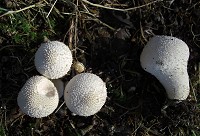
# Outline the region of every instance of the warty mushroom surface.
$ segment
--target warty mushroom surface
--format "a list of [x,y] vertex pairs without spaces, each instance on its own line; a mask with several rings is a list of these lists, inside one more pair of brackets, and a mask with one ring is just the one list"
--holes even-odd
[[29,78],[23,86],[21,90],[18,95],[17,100],[18,105],[23,112],[28,115],[32,117],[38,118],[45,117],[49,115],[57,108],[59,100],[58,92],[57,92],[56,88],[52,82],[45,77],[43,76],[34,76],[30,78]]
[[189,85],[189,78],[187,70],[187,66],[189,57],[189,49],[186,43],[180,39],[170,36],[166,36],[162,35],[162,36],[157,35],[150,39],[146,46],[144,48],[141,54],[140,59],[141,65],[144,70],[150,73],[156,77],[164,87],[167,93],[169,99],[185,100],[188,97],[190,88]]
[[77,115],[82,116],[88,116],[93,115],[99,111],[105,103],[106,101],[107,96],[107,92],[106,85],[101,78],[94,74],[88,73],[82,73],[73,77],[68,83],[65,88],[64,95],[64,97],[66,104],[70,111]]
[[62,77],[67,74],[67,73],[70,69],[72,64],[72,54],[68,46],[61,42],[57,41],[48,41],[46,42],[41,44],[41,46],[40,46],[35,54],[35,65],[38,72],[46,77],[50,79],[57,79]]

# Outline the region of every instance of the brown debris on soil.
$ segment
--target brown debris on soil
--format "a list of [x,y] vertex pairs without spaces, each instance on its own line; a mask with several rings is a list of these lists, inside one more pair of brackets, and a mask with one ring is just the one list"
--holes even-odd
[[[191,135],[195,136],[200,135],[200,108],[199,104],[200,96],[200,34],[200,2],[197,0],[131,0],[124,1],[122,0],[75,0],[71,1],[61,0],[56,1],[46,0],[33,0],[28,2],[25,0],[18,1],[10,0],[4,0],[0,2],[0,111],[0,135],[19,136],[35,136],[39,135],[46,136],[64,135],[75,136],[81,135],[92,136],[145,136],[149,135],[154,136],[186,136]],[[16,100],[19,91],[28,78],[38,74],[34,66],[34,55],[39,45],[45,36],[52,40],[59,40],[68,44],[73,53],[74,61],[82,63],[85,67],[84,71],[94,73],[98,75],[106,82],[108,90],[108,96],[107,101],[99,113],[89,117],[85,117],[73,116],[66,106],[63,98],[60,99],[59,108],[54,113],[47,117],[39,119],[32,118],[22,113],[17,105]],[[167,100],[165,90],[155,77],[141,69],[139,58],[141,52],[147,41],[154,35],[169,35],[177,37],[181,39],[187,43],[190,49],[190,57],[188,67],[190,79],[191,93],[187,100],[179,103]],[[73,68],[62,80],[69,81],[76,73]]]

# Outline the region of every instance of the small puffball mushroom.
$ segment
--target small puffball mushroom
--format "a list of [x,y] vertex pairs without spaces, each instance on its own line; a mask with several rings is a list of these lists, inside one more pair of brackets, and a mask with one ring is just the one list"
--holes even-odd
[[106,85],[101,78],[94,74],[88,73],[82,73],[73,77],[68,83],[65,88],[64,95],[64,97],[66,104],[70,111],[77,115],[82,116],[88,116],[93,115],[99,111],[105,103],[106,102],[107,92]]
[[35,55],[35,65],[38,72],[46,77],[50,79],[57,79],[62,77],[67,74],[68,70],[69,71],[72,64],[72,54],[68,46],[67,47],[64,43],[57,41],[48,41],[46,42],[41,44]]
[[53,83],[45,77],[43,76],[34,76],[29,79],[26,82],[19,93],[17,99],[18,104],[21,110],[26,114],[32,117],[38,118],[45,117],[49,115],[57,108],[59,100],[59,96],[58,95],[57,90]]
[[63,95],[64,89],[64,82],[60,79],[56,79],[52,80],[52,81],[54,85],[57,89],[59,97],[60,99]]
[[140,59],[141,65],[144,70],[150,73],[156,77],[161,83],[164,87],[167,93],[169,99],[184,100],[188,97],[190,88],[189,85],[189,78],[187,70],[187,65],[189,57],[189,49],[186,43],[179,39],[174,37],[168,36],[154,36],[147,44],[144,48],[141,54]]
[[73,65],[74,68],[77,73],[81,73],[84,72],[85,68],[84,64],[78,61],[76,61]]

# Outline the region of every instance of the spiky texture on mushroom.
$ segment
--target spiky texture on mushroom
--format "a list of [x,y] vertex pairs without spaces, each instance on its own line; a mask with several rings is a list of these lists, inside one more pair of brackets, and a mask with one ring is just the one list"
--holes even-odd
[[150,73],[156,77],[161,83],[164,87],[167,93],[169,99],[185,100],[188,97],[190,88],[189,85],[189,78],[187,70],[187,65],[189,57],[189,49],[186,43],[179,39],[175,37],[167,36],[154,36],[154,37],[150,39],[150,40],[144,48],[141,54],[140,59],[141,65],[144,70]]
[[26,114],[32,117],[38,118],[45,117],[49,115],[57,108],[59,99],[58,93],[53,83],[45,77],[41,76],[34,76],[27,80],[27,81],[22,88],[18,95],[17,100],[19,106],[22,111]]
[[62,77],[67,74],[67,73],[70,69],[72,64],[72,54],[69,48],[64,43],[57,41],[47,41],[49,42],[42,43],[35,55],[35,65],[38,72],[48,78],[53,79],[57,79]]
[[67,106],[71,112],[80,116],[88,116],[93,115],[99,111],[105,103],[106,102],[107,92],[106,85],[101,78],[94,74],[88,73],[83,73],[75,76],[69,81],[65,88],[64,94],[64,98]]

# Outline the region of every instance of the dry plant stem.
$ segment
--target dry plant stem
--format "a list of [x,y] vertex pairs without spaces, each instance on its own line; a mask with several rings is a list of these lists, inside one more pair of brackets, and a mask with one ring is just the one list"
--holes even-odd
[[106,4],[106,6],[114,6],[123,7],[127,7],[129,5],[123,4],[119,4],[113,3],[111,4]]
[[71,24],[69,29],[67,33],[69,34],[68,43],[70,49],[73,50],[72,43],[73,45],[73,33],[74,23],[74,19],[72,19],[70,24]]
[[68,38],[68,44],[70,49],[73,53],[74,58],[77,59],[76,57],[77,43],[77,27],[78,17],[77,13],[76,11],[76,16],[77,18],[72,18],[70,24],[71,24],[69,29],[64,38],[64,40],[68,32],[69,37]]
[[46,17],[47,18],[48,18],[55,5],[57,2],[57,0],[55,0],[55,1],[51,7],[51,8]]
[[20,10],[10,11],[7,12],[0,16],[0,18],[7,15],[14,14],[27,10],[35,7],[42,7],[45,5],[41,3],[44,1],[40,1],[42,2],[39,2],[35,4],[29,6],[21,9]]
[[146,4],[131,8],[122,9],[120,8],[115,8],[104,6],[99,4],[95,4],[90,2],[86,0],[81,0],[84,2],[92,6],[98,7],[101,8],[113,10],[120,11],[129,11],[134,10],[147,6],[158,2],[162,2],[164,0],[156,0],[152,2],[150,2]]
[[86,5],[81,1],[81,3],[86,11],[89,12],[89,11]]
[[[96,18],[96,16],[93,14],[89,12],[89,10],[88,9],[87,6],[82,2],[81,3],[86,11],[86,12],[82,12],[83,13],[87,14],[95,18],[94,21],[100,24],[105,26],[112,30],[115,31],[115,29],[112,27],[106,24],[97,18]],[[80,12],[81,12],[81,11]]]
[[8,46],[4,46],[0,48],[0,53],[3,49],[7,48],[14,47],[22,47],[22,45],[6,45]]
[[145,38],[143,28],[140,20],[140,29],[142,38],[146,41],[145,42],[149,41]]
[[72,120],[69,120],[69,122],[71,126],[74,130],[76,134],[76,135],[80,135],[77,130]]
[[76,60],[76,50],[77,44],[78,40],[77,42],[78,38],[77,40],[78,36],[77,33],[78,29],[77,31],[78,23],[78,11],[79,13],[78,9],[79,3],[78,2],[80,1],[77,0],[76,10],[75,15],[76,15],[75,18],[75,23],[74,27],[75,25],[74,30],[74,47],[75,51],[74,56]]
[[[4,118],[4,125],[6,130],[8,130],[6,122],[7,122],[7,115],[6,111],[4,113],[4,115],[2,114],[4,117],[3,117],[2,116],[1,124],[3,124],[2,122],[3,118]],[[2,108],[5,108],[3,109],[6,110],[6,106],[6,105]]]
[[195,34],[193,31],[193,24],[191,24],[190,29],[192,30],[190,30],[193,36],[193,41],[197,47],[200,47],[198,43],[197,43],[195,39],[196,39],[197,36],[200,36],[200,34]]
[[117,30],[116,29],[103,22],[97,18],[96,19],[95,15],[89,12],[82,12],[80,13],[84,13],[89,15],[95,18],[90,20],[92,20],[102,25],[107,27],[113,31]]
[[65,103],[65,101],[56,109],[55,113],[57,113]]
[[[95,14],[90,13],[87,6],[82,2],[81,3],[83,6],[85,10],[86,11],[80,11],[80,13],[86,14],[94,18],[90,19],[94,21],[97,23],[106,27],[107,27],[113,31],[117,30],[116,29],[103,22],[97,18]],[[70,28],[69,30],[66,34],[69,32],[69,35],[71,36],[73,35],[70,35],[74,32],[71,32],[73,27],[74,27],[74,24],[72,22],[75,22],[72,20]],[[78,19],[77,13],[67,13],[61,12],[62,14],[67,15],[71,15],[76,16],[76,19]],[[69,43],[70,50],[71,48],[72,50],[72,46],[71,47],[70,45],[72,45],[72,36],[71,38],[69,37],[68,43]],[[66,36],[66,35],[65,35],[64,40]],[[77,47],[76,49],[78,49]]]
[[72,18],[70,27],[68,32],[69,32],[68,44],[70,49],[73,50],[74,50],[74,51],[73,55],[76,60],[76,55],[77,41],[77,36],[78,38],[77,33],[78,29],[77,31],[78,17],[78,11],[79,13],[78,8],[78,4],[79,6],[78,0],[77,1],[77,2],[75,6],[75,18]]
[[192,83],[190,79],[189,82],[190,80],[190,85],[193,95],[195,102],[197,102],[196,94],[192,85]]

